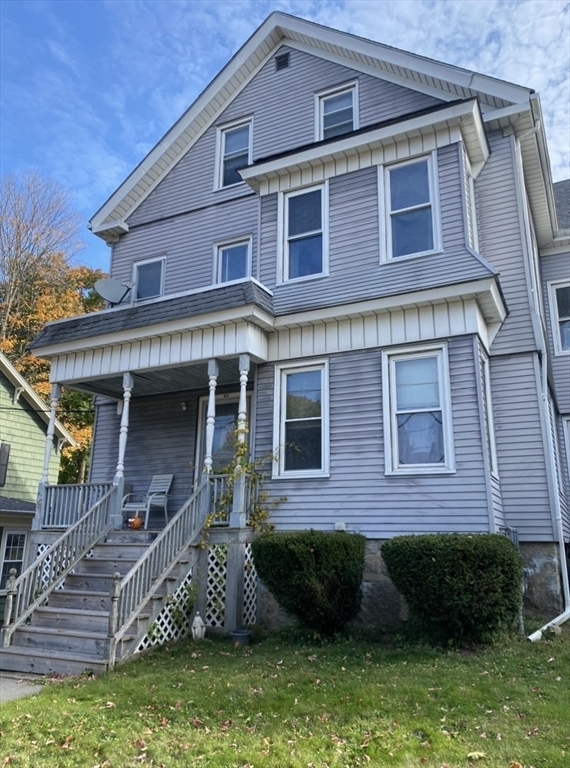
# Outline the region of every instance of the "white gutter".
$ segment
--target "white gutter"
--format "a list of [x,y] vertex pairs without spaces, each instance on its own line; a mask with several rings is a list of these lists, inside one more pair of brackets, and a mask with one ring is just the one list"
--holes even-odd
[[[559,557],[562,579],[562,587],[565,608],[563,612],[548,622],[538,630],[528,636],[528,640],[535,642],[542,639],[543,633],[551,627],[559,626],[570,619],[570,585],[564,547],[564,534],[559,492],[556,482],[558,475],[556,464],[556,458],[553,451],[554,439],[550,415],[548,395],[548,351],[542,328],[540,318],[536,317],[535,304],[531,296],[530,307],[536,339],[542,356],[542,364],[541,377],[542,415],[544,419],[547,445],[545,453],[550,469],[550,475],[554,482],[553,494],[555,517],[555,526],[557,530],[559,549]],[[517,168],[523,184],[522,188],[524,191],[524,178],[522,174],[520,147],[521,141],[540,132],[541,125],[538,121],[534,128],[515,139],[517,147]],[[523,240],[523,252],[525,256],[529,281],[532,288],[532,281],[531,276],[534,270],[533,266],[530,262],[532,249],[529,245],[529,228],[526,224],[526,216],[524,216],[525,227],[525,236]],[[522,201],[521,212],[524,210],[525,201]],[[541,288],[539,284],[537,291]]]

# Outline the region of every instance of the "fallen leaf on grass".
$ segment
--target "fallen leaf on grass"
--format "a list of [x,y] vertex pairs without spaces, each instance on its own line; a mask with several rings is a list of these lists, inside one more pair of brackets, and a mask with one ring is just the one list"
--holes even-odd
[[486,754],[487,753],[475,751],[477,752],[472,752],[467,755],[468,760],[469,759],[476,760],[484,759],[486,758]]

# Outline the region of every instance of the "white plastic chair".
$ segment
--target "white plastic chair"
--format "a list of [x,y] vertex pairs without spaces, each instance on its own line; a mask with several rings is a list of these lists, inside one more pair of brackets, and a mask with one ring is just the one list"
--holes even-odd
[[137,500],[131,499],[138,494],[129,493],[123,497],[122,508],[123,515],[132,516],[143,511],[145,512],[145,517],[144,528],[148,530],[148,523],[151,507],[159,507],[163,509],[165,517],[166,523],[168,523],[167,507],[168,494],[173,480],[173,474],[168,475],[157,475],[153,476],[148,490],[145,496],[141,497]]

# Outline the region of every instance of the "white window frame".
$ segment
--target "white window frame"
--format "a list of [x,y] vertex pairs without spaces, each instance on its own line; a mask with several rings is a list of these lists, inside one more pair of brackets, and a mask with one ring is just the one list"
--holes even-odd
[[[216,243],[214,247],[214,266],[213,270],[214,276],[214,284],[223,285],[231,284],[239,282],[251,276],[252,266],[252,236],[246,236],[246,237],[231,239]],[[246,273],[243,277],[232,280],[222,280],[222,251],[230,248],[243,246],[247,246],[246,267]]]
[[[133,281],[132,298],[133,303],[138,303],[149,302],[161,298],[164,294],[166,259],[165,255],[137,261],[133,263],[133,273],[132,277]],[[139,267],[156,262],[161,262],[161,276],[159,294],[140,299],[137,298],[138,288],[138,273]]]
[[[359,129],[359,99],[358,80],[349,82],[326,89],[315,94],[315,141],[319,141],[324,140],[324,104],[328,99],[347,93],[352,93],[353,125],[351,131]],[[338,136],[330,139],[334,141],[334,138],[340,139],[346,134],[342,134]]]
[[[382,352],[382,382],[385,456],[385,475],[449,474],[456,472],[454,448],[449,364],[447,344],[438,345],[406,347],[387,350]],[[442,428],[444,444],[445,463],[440,465],[436,464],[423,464],[399,466],[398,457],[395,363],[400,360],[418,359],[437,356],[440,405],[442,416]]]
[[497,456],[495,430],[492,395],[490,368],[490,360],[485,354],[482,358],[484,396],[485,401],[487,433],[489,450],[490,470],[493,477],[497,479],[499,478],[498,460]]
[[253,117],[251,116],[217,127],[216,138],[215,166],[216,170],[215,175],[214,190],[231,189],[246,183],[242,180],[228,185],[223,184],[224,163],[225,151],[225,137],[228,132],[247,125],[249,127],[248,146],[248,165],[252,163],[253,149]]
[[[22,564],[20,574],[24,571],[26,563],[29,540],[29,531],[16,528],[4,528],[4,529],[0,538],[0,576],[6,561],[6,553],[7,539],[9,535],[24,535],[24,542]],[[3,587],[0,591],[0,593],[5,594],[6,592],[6,587]],[[9,576],[8,572],[7,579]]]
[[[329,366],[327,358],[304,363],[300,362],[280,364],[275,366],[274,407],[273,456],[272,478],[316,478],[329,477],[330,473],[329,396]],[[287,374],[309,372],[319,370],[321,374],[321,468],[305,470],[285,470],[284,464],[285,454],[285,432],[286,378]]]
[[[382,246],[380,250],[380,261],[384,263],[398,263],[403,261],[437,253],[442,251],[441,217],[438,172],[437,149],[429,154],[417,156],[400,162],[379,166],[378,172],[380,239]],[[433,245],[432,249],[399,256],[392,256],[392,233],[391,220],[392,212],[390,204],[390,174],[392,170],[408,165],[416,164],[421,162],[427,162],[430,200],[432,219]],[[423,206],[412,206],[410,211]]]
[[570,417],[566,416],[562,416],[562,420],[565,452],[566,466],[565,478],[567,487],[570,491]]
[[562,348],[560,330],[560,323],[561,319],[558,314],[558,309],[556,293],[557,289],[566,287],[570,287],[570,281],[566,280],[561,280],[548,283],[548,292],[550,308],[550,312],[554,353],[557,356],[566,356],[570,355],[570,349],[566,350]]
[[[277,283],[279,284],[312,280],[328,276],[329,272],[329,191],[328,180],[321,184],[313,185],[286,192],[280,193],[278,200],[278,222]],[[322,268],[322,272],[293,278],[288,278],[289,266],[288,210],[288,200],[293,197],[309,193],[321,189]]]

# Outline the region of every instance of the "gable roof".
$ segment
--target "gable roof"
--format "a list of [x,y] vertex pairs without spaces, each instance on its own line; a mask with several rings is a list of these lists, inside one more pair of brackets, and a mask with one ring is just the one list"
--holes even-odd
[[[33,389],[19,373],[4,354],[0,352],[0,373],[6,377],[19,393],[19,397],[23,397],[31,407],[46,424],[49,424],[50,410],[48,406],[45,402]],[[56,418],[55,423],[55,433],[58,438],[72,446],[77,446],[77,442],[60,421]]]
[[89,228],[108,242],[112,242],[129,229],[126,220],[171,169],[181,159],[216,118],[241,91],[273,54],[284,45],[326,58],[349,67],[447,101],[477,97],[484,112],[503,114],[503,120],[509,120],[512,105],[521,105],[519,112],[530,108],[531,89],[420,56],[279,12],[273,12],[262,24],[180,118],[91,219]]

